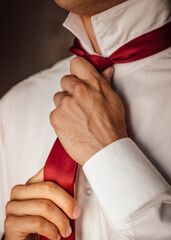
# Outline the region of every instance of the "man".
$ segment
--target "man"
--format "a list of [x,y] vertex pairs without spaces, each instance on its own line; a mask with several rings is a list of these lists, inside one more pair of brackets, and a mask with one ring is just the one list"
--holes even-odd
[[[170,222],[170,209],[171,203],[169,181],[171,170],[169,162],[171,153],[171,107],[171,81],[170,77],[171,47],[158,53],[134,62],[116,65],[107,69],[101,74],[88,62],[82,58],[68,58],[55,65],[52,69],[42,72],[19,84],[15,87],[2,99],[0,107],[1,125],[0,153],[1,161],[1,214],[4,212],[5,205],[9,198],[10,189],[17,184],[26,182],[32,175],[37,174],[28,181],[26,185],[17,185],[12,189],[11,198],[6,207],[6,214],[1,215],[1,231],[3,234],[3,223],[5,219],[5,240],[11,240],[36,239],[37,235],[42,235],[52,239],[67,237],[71,234],[70,219],[76,219],[76,240],[87,239],[161,239],[171,239]],[[65,23],[65,27],[69,28],[80,40],[87,52],[108,57],[124,44],[144,34],[159,28],[170,22],[170,17],[171,4],[170,0],[119,0],[93,1],[82,0],[56,1],[58,5],[71,11]],[[49,124],[48,117],[51,111],[50,120],[53,127],[64,147],[74,160],[79,163],[75,184],[75,200],[66,191],[56,184],[51,182],[43,182],[43,167],[56,136]],[[55,111],[52,100],[54,94]],[[114,91],[110,88],[112,84]]]

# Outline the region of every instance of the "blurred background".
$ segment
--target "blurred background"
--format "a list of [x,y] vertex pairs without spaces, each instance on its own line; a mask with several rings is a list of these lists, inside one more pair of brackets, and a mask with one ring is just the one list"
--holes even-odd
[[1,1],[0,8],[0,97],[18,82],[43,69],[50,67],[59,60],[69,55],[68,48],[72,45],[73,37],[62,25],[68,13],[56,5],[53,0],[31,0],[27,1],[19,0],[9,0],[7,1]]

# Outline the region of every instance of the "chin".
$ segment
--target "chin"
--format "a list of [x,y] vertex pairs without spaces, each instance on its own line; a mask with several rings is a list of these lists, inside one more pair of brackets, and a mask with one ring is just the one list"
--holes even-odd
[[63,8],[68,11],[71,12],[75,13],[82,16],[91,16],[95,14],[96,12],[94,8],[95,4],[93,3],[96,1],[92,0],[91,5],[89,1],[85,0],[55,0],[56,4],[62,8]]
[[55,0],[56,4],[62,8],[67,9],[65,10],[73,12],[75,10],[76,12],[79,11],[80,6],[83,1],[84,0]]

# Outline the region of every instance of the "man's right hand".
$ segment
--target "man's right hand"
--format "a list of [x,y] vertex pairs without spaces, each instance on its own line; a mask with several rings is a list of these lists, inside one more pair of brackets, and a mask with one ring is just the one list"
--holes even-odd
[[51,240],[57,240],[63,237],[68,237],[72,231],[70,226],[69,219],[75,219],[79,217],[80,213],[80,209],[75,199],[68,194],[65,190],[58,185],[52,182],[43,182],[43,169],[41,169],[35,176],[28,181],[26,185],[17,185],[12,189],[11,194],[11,200],[7,203],[6,208],[6,219],[4,224],[5,228],[5,240],[26,240],[36,239],[40,235],[44,236]]

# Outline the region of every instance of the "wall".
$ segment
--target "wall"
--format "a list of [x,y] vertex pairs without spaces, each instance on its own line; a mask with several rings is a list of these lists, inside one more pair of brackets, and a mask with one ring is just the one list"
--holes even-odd
[[30,0],[28,1],[18,0],[1,1],[0,28],[0,97],[11,87],[18,82],[39,71],[52,65],[57,61],[69,55],[68,50],[73,41],[73,37],[67,30],[62,27],[62,24],[68,13],[59,7],[51,0]]

